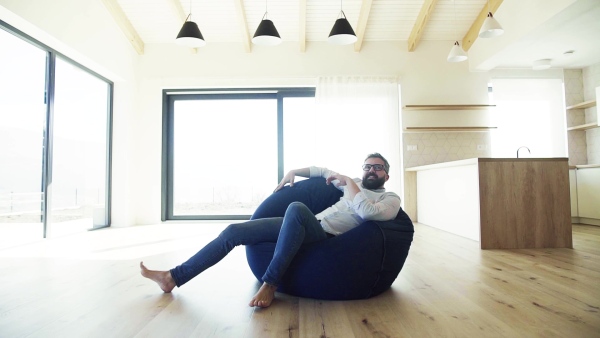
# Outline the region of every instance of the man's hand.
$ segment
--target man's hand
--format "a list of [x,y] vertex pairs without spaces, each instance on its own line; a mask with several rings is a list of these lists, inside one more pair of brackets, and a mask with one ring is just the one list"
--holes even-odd
[[295,177],[296,175],[294,171],[294,169],[286,174],[280,182],[278,186],[275,188],[274,192],[281,190],[288,182],[290,185],[291,188],[294,184]]
[[330,185],[332,181],[337,180],[340,182],[335,186],[346,186],[348,181],[352,181],[352,179],[347,176],[336,174],[338,175],[333,175],[328,177],[326,180],[326,184]]
[[338,174],[330,176],[326,179],[326,183],[329,185],[332,181],[337,180],[340,182],[336,185],[337,187],[346,186],[347,192],[348,192],[348,196],[347,197],[352,200],[355,196],[356,194],[360,192],[360,189],[356,184],[353,179],[347,176]]
[[276,192],[282,189],[285,185],[289,183],[290,187],[293,187],[295,179],[296,176],[305,177],[307,178],[310,177],[310,167],[305,167],[307,168],[303,168],[291,170],[285,175],[279,184],[275,189],[274,192]]

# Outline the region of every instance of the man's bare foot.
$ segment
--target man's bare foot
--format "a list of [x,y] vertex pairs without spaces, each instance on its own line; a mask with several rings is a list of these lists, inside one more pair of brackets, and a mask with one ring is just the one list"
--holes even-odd
[[277,287],[266,283],[264,283],[259,290],[249,303],[249,306],[253,307],[254,306],[265,308],[270,306],[274,298]]
[[170,293],[176,285],[174,280],[171,275],[170,271],[160,271],[150,270],[146,268],[142,261],[140,262],[141,274],[142,276],[152,280],[157,283],[162,290],[166,293]]

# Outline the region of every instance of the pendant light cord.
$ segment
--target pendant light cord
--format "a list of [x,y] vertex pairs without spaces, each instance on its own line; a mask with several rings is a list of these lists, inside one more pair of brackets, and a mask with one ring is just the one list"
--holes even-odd
[[267,18],[268,12],[268,0],[265,0],[265,14],[263,16],[262,20],[265,20]]
[[[456,9],[455,4],[456,0],[453,0],[454,23],[453,25],[455,38],[459,37],[458,36],[456,26]],[[456,41],[458,41],[457,39]]]

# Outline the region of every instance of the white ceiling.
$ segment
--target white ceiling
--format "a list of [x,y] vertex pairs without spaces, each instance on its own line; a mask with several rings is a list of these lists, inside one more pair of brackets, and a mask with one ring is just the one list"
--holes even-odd
[[[284,41],[299,42],[299,49],[305,43],[316,41],[326,41],[330,30],[342,9],[362,41],[409,41],[412,31],[418,28],[418,16],[425,4],[433,3],[434,7],[422,31],[419,41],[447,41],[462,40],[482,11],[487,11],[487,0],[249,0],[103,0],[105,4],[115,6],[119,9],[143,44],[172,43],[187,15],[192,11],[192,21],[196,22],[208,44],[222,42],[237,43],[251,53],[251,38],[267,7],[268,18],[272,20]],[[570,4],[565,9],[523,35],[517,36],[483,61],[480,69],[507,68],[530,68],[533,60],[544,58],[553,59],[552,67],[571,68],[581,68],[600,62],[600,0],[551,0]],[[506,30],[510,25],[504,25],[503,20],[508,21],[513,13],[503,12],[503,6],[512,10],[527,0],[490,0],[490,3],[501,3],[496,16]],[[368,14],[362,35],[360,22],[361,10]],[[113,10],[113,15],[123,28],[123,19],[118,18]],[[568,57],[562,54],[569,50],[576,51]],[[305,6],[305,17],[300,9]]]
[[[555,3],[560,2],[569,4],[559,12],[543,19],[541,24],[531,27],[526,27],[527,19],[520,25],[512,28],[522,31],[521,36],[507,31],[511,28],[508,16],[516,16],[514,8],[521,8],[526,7],[525,3],[517,3],[513,0],[505,0],[498,12],[498,17],[502,17],[507,35],[517,35],[502,48],[497,50],[479,66],[480,69],[507,68],[530,68],[534,60],[545,59],[551,59],[551,67],[562,68],[581,68],[600,63],[600,0],[569,0],[551,1]],[[526,12],[544,10],[539,8],[527,8]],[[564,54],[569,51],[574,52]]]
[[[284,41],[299,41],[300,24],[299,23],[301,0],[155,0],[116,0],[145,43],[171,43],[181,27],[183,20],[169,2],[179,2],[186,16],[190,11],[191,3],[192,18],[198,25],[207,42],[242,42],[235,2],[240,1],[243,5],[248,31],[252,36],[267,8],[269,17],[274,23]],[[425,0],[372,0],[366,32],[364,37],[365,41],[407,41]],[[454,20],[454,0],[437,0],[434,11],[424,32],[422,40],[454,40],[463,36],[470,27],[474,19],[486,4],[486,0],[455,0],[456,22]],[[337,0],[305,0],[306,6],[306,41],[326,41],[329,33],[342,8],[350,23],[356,30],[363,0],[345,0],[341,3]]]

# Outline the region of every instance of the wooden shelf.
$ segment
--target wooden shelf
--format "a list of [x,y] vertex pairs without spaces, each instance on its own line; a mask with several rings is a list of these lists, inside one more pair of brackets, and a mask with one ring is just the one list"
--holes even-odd
[[596,168],[600,168],[600,164],[587,164],[585,165],[575,165],[573,169],[583,169]]
[[584,109],[596,106],[596,101],[594,100],[590,100],[592,101],[588,101],[582,102],[578,104],[566,107],[566,110],[580,109]]
[[600,125],[597,124],[599,123],[586,123],[588,124],[579,125],[567,128],[568,131],[573,131],[577,130],[581,131],[591,129],[600,127]]
[[487,131],[497,129],[497,127],[487,127],[479,126],[477,127],[406,127],[404,131],[411,132],[430,132],[435,131],[433,132],[459,131],[466,132]]
[[463,104],[459,105],[407,105],[402,108],[405,110],[479,110],[493,108],[497,105],[486,105],[480,104],[482,105],[470,104]]

